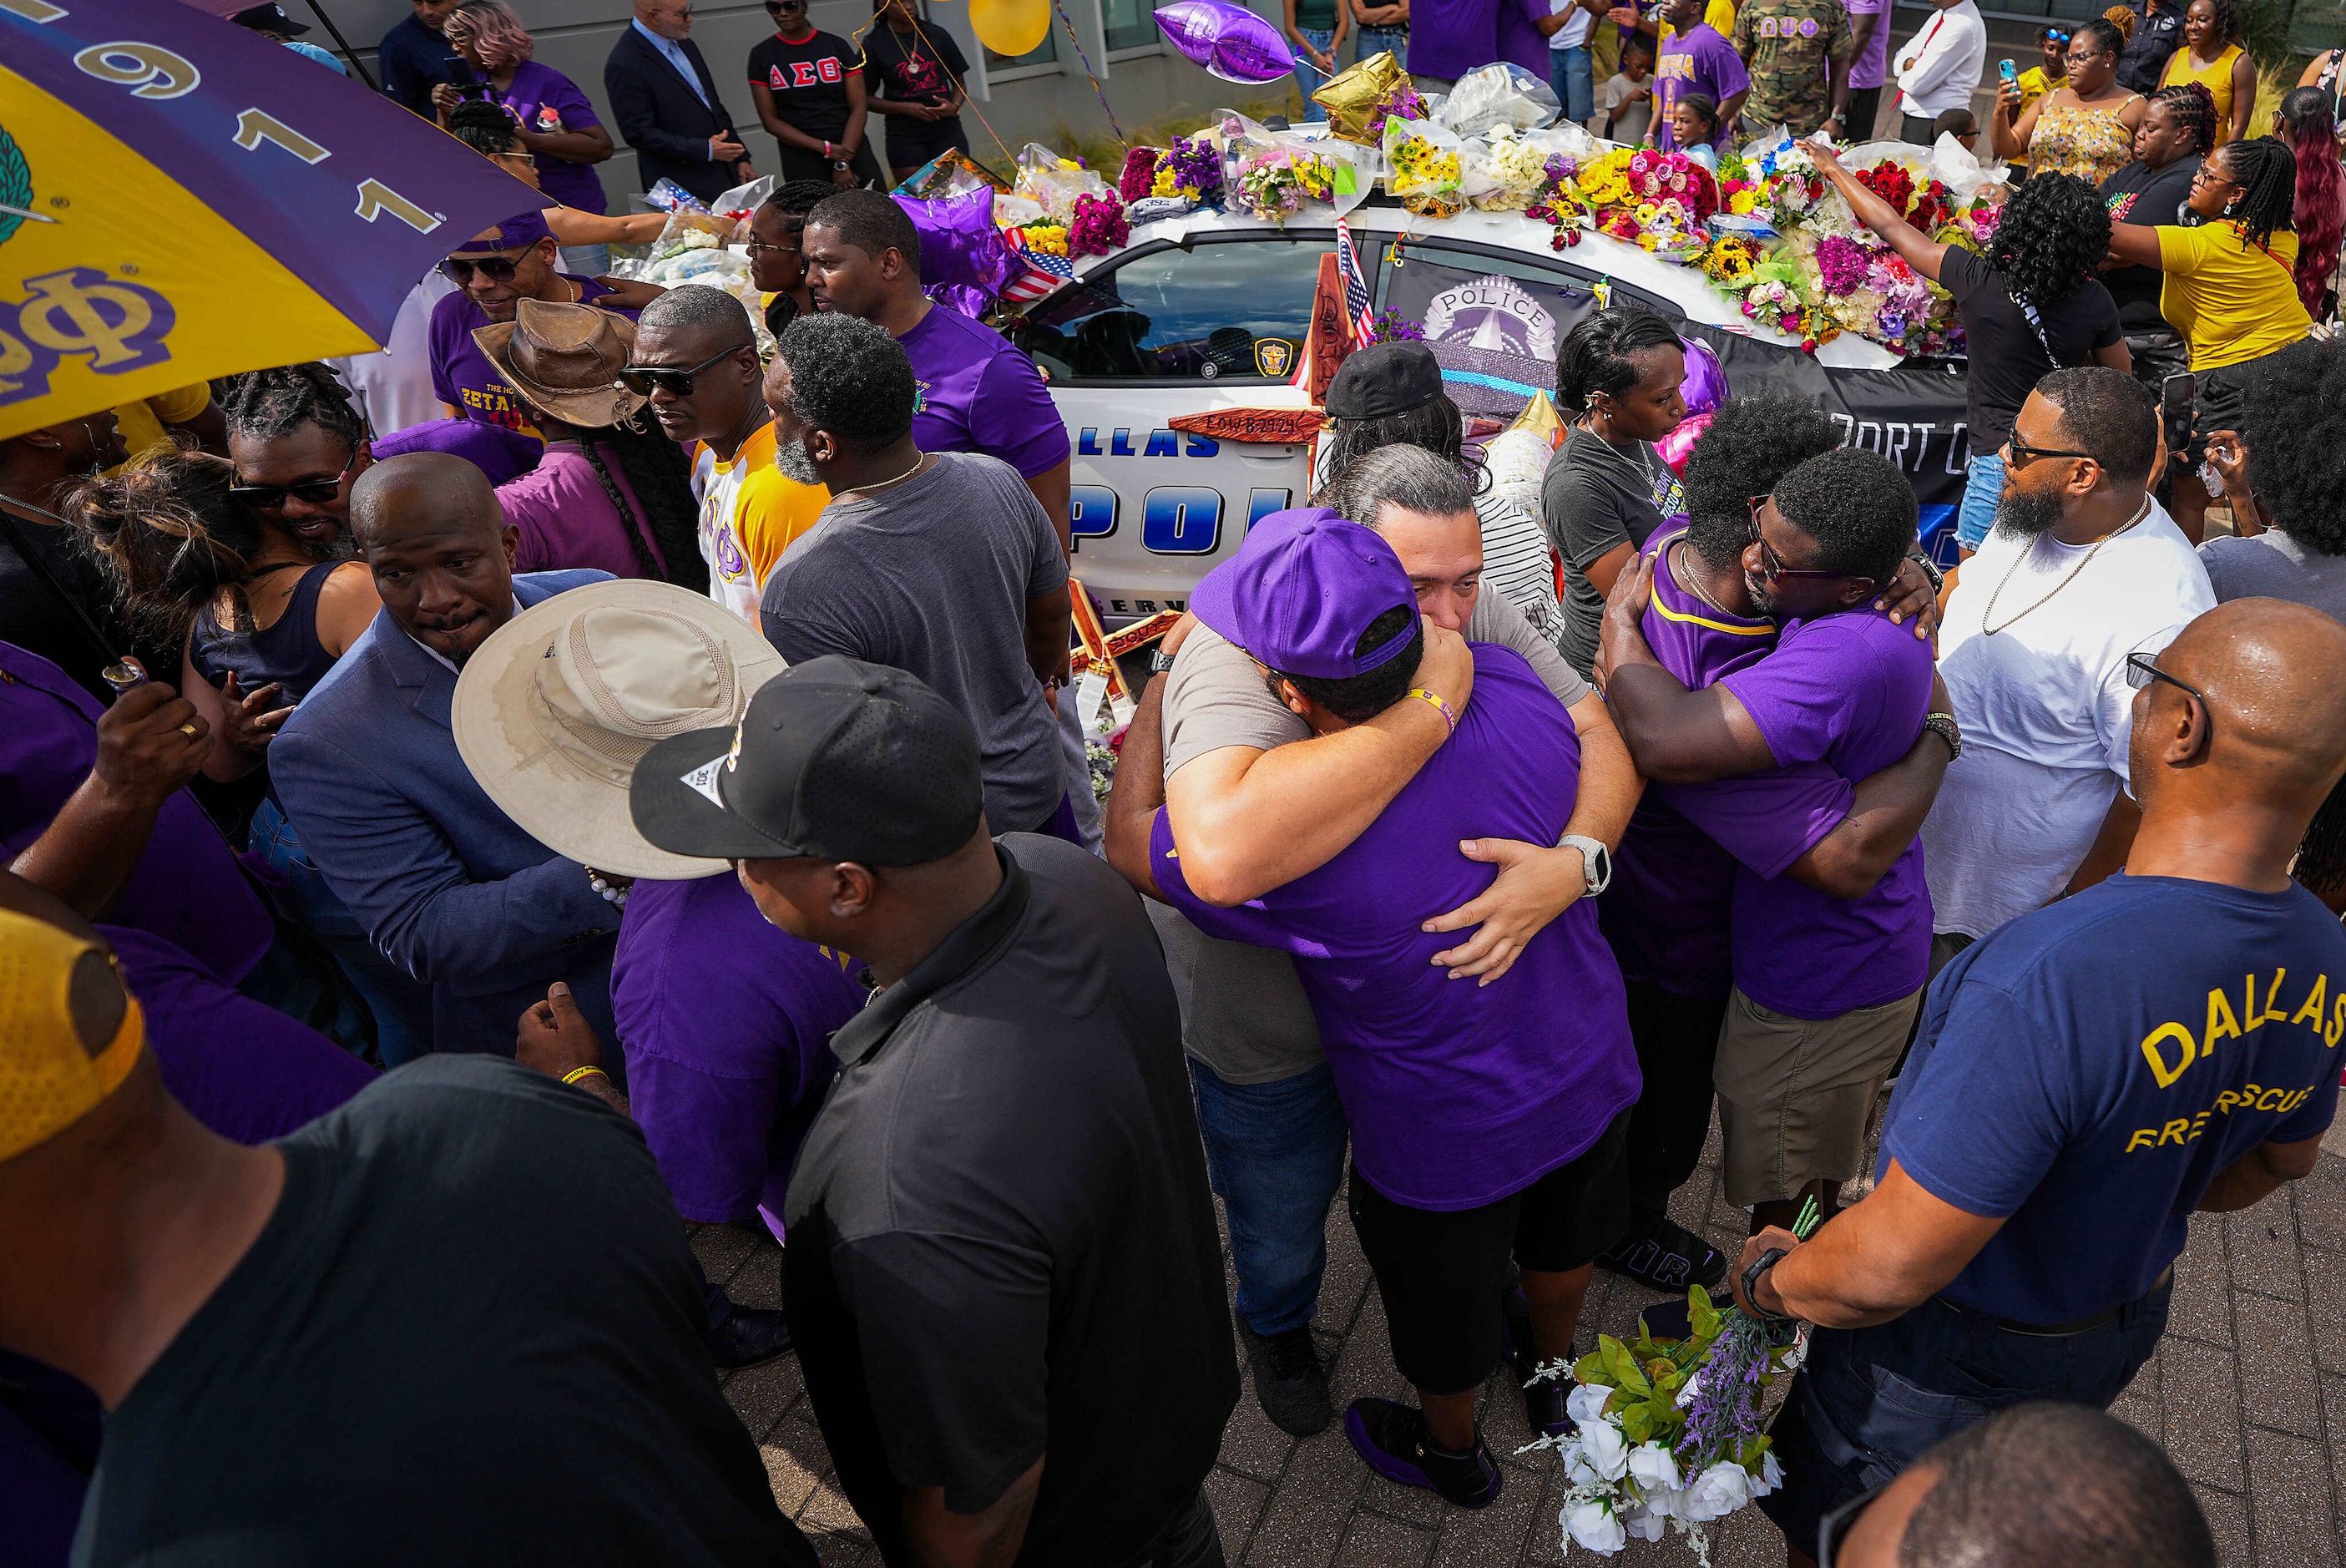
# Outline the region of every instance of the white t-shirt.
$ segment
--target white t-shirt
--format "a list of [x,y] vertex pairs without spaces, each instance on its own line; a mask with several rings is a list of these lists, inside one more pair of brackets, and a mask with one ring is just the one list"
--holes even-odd
[[1551,15],[1571,9],[1574,15],[1548,40],[1552,52],[1584,46],[1593,30],[1595,23],[1594,14],[1577,5],[1577,0],[1549,0]]
[[[2064,581],[2094,547],[2066,545],[2048,536],[2023,542],[1995,529],[1964,567],[1941,630],[1940,666],[1964,738],[1964,754],[1951,766],[1921,834],[1936,931],[1980,937],[2057,897],[2089,850],[2116,792],[2127,780],[2133,691],[2127,679],[2127,654],[2158,651],[2216,601],[2198,553],[2155,501],[2143,522],[2106,541],[2073,580]],[[1993,601],[1994,635],[1983,629]]]

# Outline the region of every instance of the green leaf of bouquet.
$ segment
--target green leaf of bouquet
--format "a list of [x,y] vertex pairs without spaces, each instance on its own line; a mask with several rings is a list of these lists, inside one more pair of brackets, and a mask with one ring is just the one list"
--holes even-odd
[[1585,1355],[1575,1363],[1572,1370],[1576,1381],[1582,1383],[1611,1383],[1605,1373],[1601,1349]]
[[1618,1339],[1600,1335],[1598,1355],[1606,1379],[1616,1387],[1641,1395],[1650,1392],[1650,1384],[1629,1349]]
[[1688,1298],[1690,1322],[1695,1336],[1708,1340],[1716,1337],[1723,1326],[1722,1318],[1712,1303],[1708,1292],[1700,1286],[1689,1287]]
[[1633,1446],[1646,1442],[1656,1435],[1657,1426],[1655,1413],[1650,1403],[1640,1402],[1630,1405],[1622,1414],[1622,1423],[1624,1437]]

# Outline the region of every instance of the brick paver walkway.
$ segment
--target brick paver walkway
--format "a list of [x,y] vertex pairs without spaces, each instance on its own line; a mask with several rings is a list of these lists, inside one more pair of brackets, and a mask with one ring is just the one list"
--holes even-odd
[[[2237,1216],[2199,1217],[2178,1268],[2169,1334],[2116,1410],[2165,1446],[2199,1496],[2228,1568],[2319,1568],[2341,1563],[2338,1496],[2346,1448],[2346,1156],[2326,1153],[2314,1176]],[[1492,1508],[1470,1512],[1370,1476],[1336,1427],[1300,1442],[1272,1427],[1243,1392],[1209,1486],[1232,1568],[1488,1568],[1562,1562],[1549,1455],[1513,1456],[1526,1437],[1519,1400],[1494,1385],[1483,1405],[1486,1438],[1508,1465],[1505,1490]],[[729,1377],[726,1391],[760,1442],[778,1499],[839,1568],[877,1563],[867,1537],[834,1484],[794,1358]],[[1409,1397],[1391,1369],[1382,1310],[1340,1202],[1328,1225],[1331,1262],[1315,1329],[1337,1359],[1333,1382],[1337,1408],[1361,1394]],[[695,1239],[707,1268],[747,1305],[776,1304],[778,1252],[727,1227],[705,1227]],[[1718,1526],[1712,1555],[1718,1568],[1776,1568],[1783,1562],[1780,1536],[1752,1509]],[[1679,1194],[1678,1217],[1729,1249],[1739,1244],[1745,1218],[1719,1201],[1713,1163]],[[1651,1295],[1600,1272],[1583,1333],[1627,1331]],[[1693,1554],[1669,1541],[1631,1544],[1623,1565],[1692,1563]]]

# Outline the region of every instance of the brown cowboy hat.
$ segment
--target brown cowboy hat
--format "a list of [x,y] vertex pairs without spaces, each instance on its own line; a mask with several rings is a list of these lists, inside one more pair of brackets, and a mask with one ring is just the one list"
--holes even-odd
[[635,414],[648,400],[617,386],[617,374],[633,355],[635,327],[625,318],[584,303],[551,303],[525,298],[519,301],[515,321],[476,327],[472,334],[484,352],[529,402],[552,418],[582,427],[606,428]]

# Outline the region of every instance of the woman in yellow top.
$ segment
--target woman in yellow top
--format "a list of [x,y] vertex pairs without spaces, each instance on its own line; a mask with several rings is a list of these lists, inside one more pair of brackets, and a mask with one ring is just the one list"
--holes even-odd
[[2023,109],[2024,94],[2016,82],[2002,87],[1992,124],[1995,153],[2005,158],[2028,158],[2032,174],[2066,173],[2096,186],[2131,159],[2134,132],[2147,108],[2147,101],[2116,84],[2116,71],[2126,34],[2111,20],[2097,18],[2078,27],[2066,46],[2067,82]]
[[2231,0],[2191,0],[2183,25],[2185,46],[2171,56],[2159,85],[2166,87],[2193,82],[2207,87],[2216,100],[2218,143],[2245,138],[2258,90],[2255,64],[2240,46],[2241,29]]
[[2186,204],[2204,220],[2198,228],[2113,224],[2109,249],[2116,260],[2163,270],[2160,313],[2184,335],[2198,387],[2186,470],[2175,473],[2175,519],[2190,539],[2199,540],[2208,495],[2196,472],[2211,433],[2239,429],[2246,385],[2259,361],[2308,337],[2311,326],[2293,273],[2299,241],[2292,226],[2296,163],[2287,144],[2269,137],[2227,144],[2207,158],[2194,180]]

